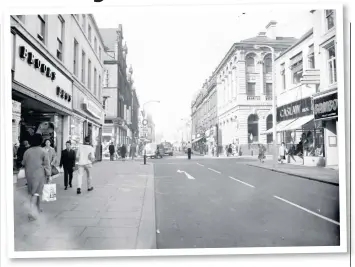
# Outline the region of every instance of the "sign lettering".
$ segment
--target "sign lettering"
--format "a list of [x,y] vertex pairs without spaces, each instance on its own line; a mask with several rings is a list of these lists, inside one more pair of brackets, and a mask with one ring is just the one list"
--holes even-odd
[[326,119],[326,118],[338,116],[338,100],[337,93],[332,93],[334,94],[326,95],[326,96],[314,99],[314,112],[315,120],[320,119]]
[[24,46],[20,46],[19,49],[19,55],[21,59],[26,60],[29,65],[34,65],[35,70],[36,69],[39,69],[42,74],[44,74],[53,81],[56,79],[56,75],[54,71],[53,73],[51,70],[46,64],[42,63],[40,59],[36,58],[33,52],[28,52],[28,49]]
[[312,114],[312,101],[310,97],[307,98],[303,99],[302,99],[288,104],[277,108],[277,122],[283,121],[286,120],[293,119],[304,116]]

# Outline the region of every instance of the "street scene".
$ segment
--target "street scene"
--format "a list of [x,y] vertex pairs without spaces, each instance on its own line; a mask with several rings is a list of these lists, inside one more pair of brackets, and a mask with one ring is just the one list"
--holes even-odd
[[339,154],[338,134],[342,126],[338,125],[338,81],[341,77],[337,71],[337,10],[298,9],[293,12],[269,9],[265,10],[216,8],[225,16],[218,22],[211,21],[208,7],[198,10],[193,8],[182,11],[152,9],[145,14],[146,24],[138,25],[133,22],[140,13],[116,13],[11,15],[12,79],[12,114],[14,210],[14,252],[32,251],[164,249],[340,246],[342,232],[339,196]]

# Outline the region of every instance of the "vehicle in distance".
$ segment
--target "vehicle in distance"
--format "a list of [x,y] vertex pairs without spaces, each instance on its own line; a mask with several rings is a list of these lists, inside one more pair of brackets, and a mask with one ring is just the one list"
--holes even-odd
[[159,145],[155,143],[148,143],[147,145],[146,143],[144,150],[145,148],[145,155],[150,158],[162,158],[164,154],[164,148],[161,144]]
[[164,154],[166,155],[173,156],[173,145],[171,143],[167,142],[163,142],[162,145],[164,148]]

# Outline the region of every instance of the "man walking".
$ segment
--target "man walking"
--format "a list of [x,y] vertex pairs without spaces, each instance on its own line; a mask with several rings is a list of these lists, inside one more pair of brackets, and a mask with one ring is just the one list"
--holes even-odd
[[187,145],[187,150],[188,158],[190,161],[191,157],[191,145],[190,140]]
[[76,158],[77,158],[78,162],[78,166],[77,187],[77,194],[81,194],[82,180],[83,174],[85,169],[87,176],[87,185],[88,191],[92,191],[93,189],[91,182],[92,184],[92,178],[90,170],[91,166],[92,168],[92,163],[95,159],[94,154],[94,150],[92,146],[90,144],[90,139],[87,135],[85,138],[84,144],[79,146]]
[[68,184],[69,181],[69,185],[72,189],[72,184],[73,172],[74,170],[76,157],[75,152],[71,147],[71,142],[67,140],[66,145],[66,149],[62,151],[61,156],[60,163],[59,167],[63,167],[64,171],[64,180],[65,190],[67,190]]
[[113,142],[111,142],[109,146],[110,160],[111,161],[113,161],[114,160],[115,148],[113,144]]

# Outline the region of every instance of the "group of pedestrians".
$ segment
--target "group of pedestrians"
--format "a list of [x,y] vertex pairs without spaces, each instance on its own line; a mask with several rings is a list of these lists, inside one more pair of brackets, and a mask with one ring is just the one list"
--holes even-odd
[[[37,216],[42,210],[40,206],[42,193],[43,193],[44,184],[51,183],[53,176],[59,173],[56,164],[57,159],[55,150],[51,145],[51,141],[46,139],[42,148],[43,139],[41,134],[35,134],[31,139],[31,143],[27,145],[28,141],[23,143],[26,148],[23,154],[23,156],[19,155],[21,160],[21,165],[24,169],[28,192],[30,199],[30,211],[28,215],[29,220],[35,220]],[[95,159],[95,153],[94,149],[90,144],[90,138],[86,137],[83,144],[79,146],[77,152],[72,149],[70,140],[66,142],[66,149],[61,152],[61,157],[59,167],[63,168],[64,176],[64,182],[65,190],[67,190],[68,186],[72,187],[73,174],[76,165],[78,165],[77,186],[77,194],[81,194],[82,180],[85,171],[87,175],[87,183],[88,191],[92,191],[94,189],[92,185],[92,176],[90,170]]]
[[122,146],[118,146],[117,151],[115,149],[113,142],[111,142],[109,146],[110,160],[110,161],[114,161],[114,160],[119,158],[119,155],[124,162],[127,156],[127,152],[129,153],[129,157],[133,158],[131,159],[133,160],[136,154],[136,145],[134,144],[127,147],[124,143]]

